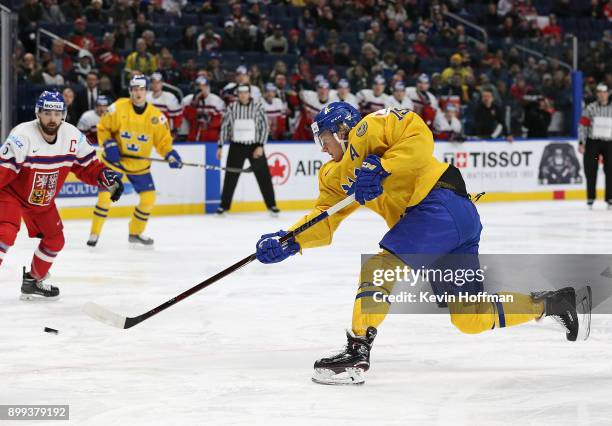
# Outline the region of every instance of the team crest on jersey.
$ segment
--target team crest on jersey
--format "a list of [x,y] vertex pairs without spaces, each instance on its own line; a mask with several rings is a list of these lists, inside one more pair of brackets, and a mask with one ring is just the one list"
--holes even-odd
[[126,145],[126,148],[128,151],[137,152],[139,151],[139,147],[135,144],[134,143],[130,143]]
[[363,122],[358,128],[356,132],[356,135],[359,137],[363,136],[366,132],[368,128],[368,124],[367,122]]
[[151,123],[155,125],[156,123],[157,125],[159,121],[158,117],[152,117],[151,119]]
[[124,131],[120,133],[121,138],[126,139],[131,139],[132,135],[128,132],[126,131]]
[[137,140],[140,142],[146,143],[148,141],[148,137],[146,135],[142,134],[137,136]]
[[59,175],[59,171],[54,171],[52,172],[35,172],[31,193],[29,199],[29,203],[33,205],[46,206],[50,204],[56,194]]

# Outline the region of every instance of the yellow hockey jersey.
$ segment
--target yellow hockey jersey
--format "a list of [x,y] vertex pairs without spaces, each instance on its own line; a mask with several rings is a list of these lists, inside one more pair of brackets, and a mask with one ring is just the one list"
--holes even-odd
[[[432,133],[420,117],[410,110],[395,107],[384,109],[370,114],[361,120],[349,133],[347,149],[341,161],[337,162],[330,161],[321,168],[318,176],[320,193],[314,209],[290,228],[296,228],[343,199],[351,192],[355,179],[355,170],[359,168],[368,155],[374,154],[380,157],[384,169],[391,174],[383,180],[383,194],[371,201],[366,202],[365,206],[383,217],[389,227],[395,225],[408,207],[416,205],[424,199],[448,167],[447,163],[440,162],[433,155],[434,143]],[[302,248],[311,248],[330,244],[333,234],[341,222],[361,205],[356,202],[298,235],[296,239]]]
[[[150,156],[153,146],[163,158],[172,150],[172,138],[166,117],[152,104],[148,103],[145,110],[142,114],[137,114],[134,110],[131,100],[127,98],[121,98],[109,107],[108,112],[102,117],[97,125],[98,139],[101,146],[106,140],[113,139],[117,141],[121,155],[137,156],[145,158]],[[144,174],[149,172],[151,162],[147,160],[123,158],[119,164],[108,162],[102,154],[102,161],[109,167],[116,171],[129,174]]]

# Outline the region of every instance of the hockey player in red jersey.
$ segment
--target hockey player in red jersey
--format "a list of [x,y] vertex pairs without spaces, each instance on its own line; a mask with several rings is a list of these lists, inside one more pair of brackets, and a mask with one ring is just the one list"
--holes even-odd
[[113,201],[118,200],[123,190],[123,186],[117,174],[97,160],[94,148],[88,144],[85,135],[74,126],[65,122],[67,108],[61,93],[44,91],[38,99],[35,108],[37,119],[17,125],[0,148],[0,265],[8,249],[14,244],[22,219],[26,225],[29,237],[42,239],[34,254],[29,273],[24,270],[21,291],[23,301],[36,298],[55,299],[59,297],[59,288],[43,282],[57,255],[64,246],[63,225],[55,204],[55,199],[70,171],[83,182],[108,189],[113,195]]

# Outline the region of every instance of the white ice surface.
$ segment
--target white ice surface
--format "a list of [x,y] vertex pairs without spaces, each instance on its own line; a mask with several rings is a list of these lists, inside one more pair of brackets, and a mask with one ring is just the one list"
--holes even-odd
[[[342,348],[345,328],[349,326],[361,253],[375,252],[386,225],[368,211],[359,211],[341,225],[332,247],[312,250],[276,265],[254,263],[132,329],[121,331],[88,318],[79,310],[86,301],[94,301],[117,312],[136,316],[221,270],[250,253],[260,234],[289,227],[302,213],[284,211],[278,220],[263,214],[236,214],[221,218],[206,216],[152,218],[147,232],[157,240],[153,251],[128,250],[126,219],[109,220],[95,252],[84,246],[89,232],[89,221],[65,222],[67,244],[52,271],[52,281],[61,287],[62,297],[58,302],[29,303],[18,300],[22,265],[28,264],[37,241],[27,239],[23,229],[0,269],[0,404],[70,404],[71,422],[51,422],[43,424],[108,425],[327,424],[346,425],[473,425],[612,424],[612,319],[605,315],[594,316],[592,335],[587,342],[569,343],[554,322],[535,323],[471,336],[460,334],[444,315],[391,315],[380,329],[372,356],[373,365],[363,387],[331,387],[312,384],[310,378],[313,360]],[[599,206],[591,212],[578,202],[480,204],[484,230],[481,251],[487,253],[611,253],[612,214]],[[59,329],[59,335],[43,333],[44,326]],[[29,422],[4,422],[21,426]]]

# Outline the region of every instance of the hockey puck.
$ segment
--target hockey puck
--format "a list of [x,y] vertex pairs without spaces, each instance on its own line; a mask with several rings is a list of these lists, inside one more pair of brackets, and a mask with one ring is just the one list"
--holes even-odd
[[55,334],[57,335],[59,333],[58,330],[52,328],[46,327],[44,329],[45,332]]

